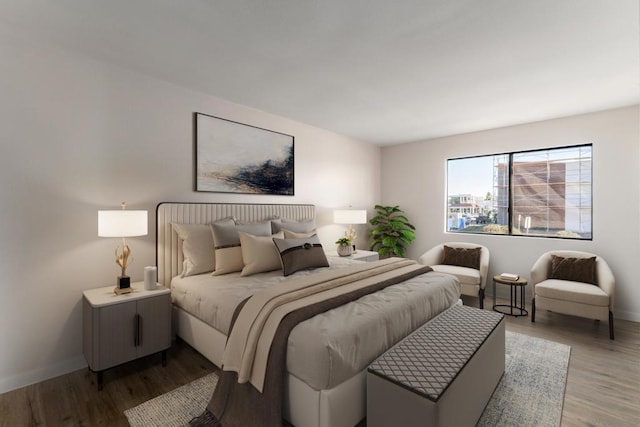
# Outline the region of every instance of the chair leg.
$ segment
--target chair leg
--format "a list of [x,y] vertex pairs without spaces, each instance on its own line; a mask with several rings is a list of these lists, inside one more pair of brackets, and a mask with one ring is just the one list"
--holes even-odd
[[609,327],[610,339],[613,340],[614,340],[614,324],[613,315],[612,311],[609,311]]
[[531,322],[534,323],[535,321],[535,298],[536,297],[532,298],[532,303],[531,318]]
[[479,291],[479,305],[480,309],[484,309],[484,300],[485,296],[484,289],[481,288]]

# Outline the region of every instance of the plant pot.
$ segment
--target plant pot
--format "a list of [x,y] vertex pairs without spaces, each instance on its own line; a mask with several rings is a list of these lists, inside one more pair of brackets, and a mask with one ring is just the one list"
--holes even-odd
[[352,245],[345,245],[347,246],[338,245],[337,248],[337,252],[339,256],[346,257],[352,255],[353,251],[353,249]]

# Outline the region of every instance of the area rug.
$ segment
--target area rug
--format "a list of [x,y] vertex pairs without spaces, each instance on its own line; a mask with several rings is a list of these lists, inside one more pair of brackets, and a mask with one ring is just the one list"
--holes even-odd
[[[505,372],[477,425],[482,426],[560,426],[570,351],[570,346],[507,331],[505,338],[506,349]],[[143,403],[124,412],[131,427],[186,426],[192,418],[201,414],[209,401],[218,379],[217,374],[213,373],[181,387]]]
[[214,372],[169,392],[147,401],[133,408],[123,411],[131,427],[186,426],[191,419],[202,414],[212,395],[218,380],[218,374]]
[[506,353],[505,364],[505,373],[495,390],[480,419],[477,426],[560,426],[571,346],[507,331],[505,338]]

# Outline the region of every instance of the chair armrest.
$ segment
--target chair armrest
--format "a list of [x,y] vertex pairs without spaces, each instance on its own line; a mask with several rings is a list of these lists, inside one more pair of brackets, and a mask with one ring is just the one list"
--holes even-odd
[[531,269],[530,275],[533,288],[535,292],[535,285],[547,279],[549,275],[550,256],[549,253],[544,253],[534,264]]
[[601,258],[597,256],[597,264],[596,268],[597,280],[598,286],[609,296],[610,300],[609,306],[611,311],[613,308],[615,297],[615,279],[613,274],[610,268],[606,262]]
[[444,250],[443,245],[439,245],[424,253],[418,260],[420,264],[429,266],[433,265],[437,265],[441,264],[443,257]]
[[485,289],[487,281],[488,270],[489,266],[490,254],[488,248],[482,247],[480,259],[480,268],[479,268],[481,280],[480,287],[481,289]]

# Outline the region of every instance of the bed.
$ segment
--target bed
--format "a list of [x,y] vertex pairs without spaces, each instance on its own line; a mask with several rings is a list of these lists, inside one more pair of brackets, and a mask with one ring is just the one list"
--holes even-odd
[[[445,274],[431,272],[394,285],[301,323],[292,330],[287,347],[286,372],[284,376],[283,417],[296,426],[354,426],[366,415],[366,366],[376,357],[413,330],[459,301],[459,285],[456,278]],[[219,221],[254,223],[271,219],[286,221],[315,223],[315,206],[304,204],[230,204],[205,203],[160,203],[156,211],[158,281],[172,290],[174,333],[216,365],[221,366],[232,314],[237,304],[256,291],[274,286],[291,278],[312,275],[318,272],[351,268],[360,262],[328,256],[330,266],[299,271],[285,278],[281,270],[243,276],[238,272],[214,276],[210,273],[193,270],[185,261],[186,242],[176,230],[183,226],[207,225]],[[196,272],[182,278],[183,270]]]

